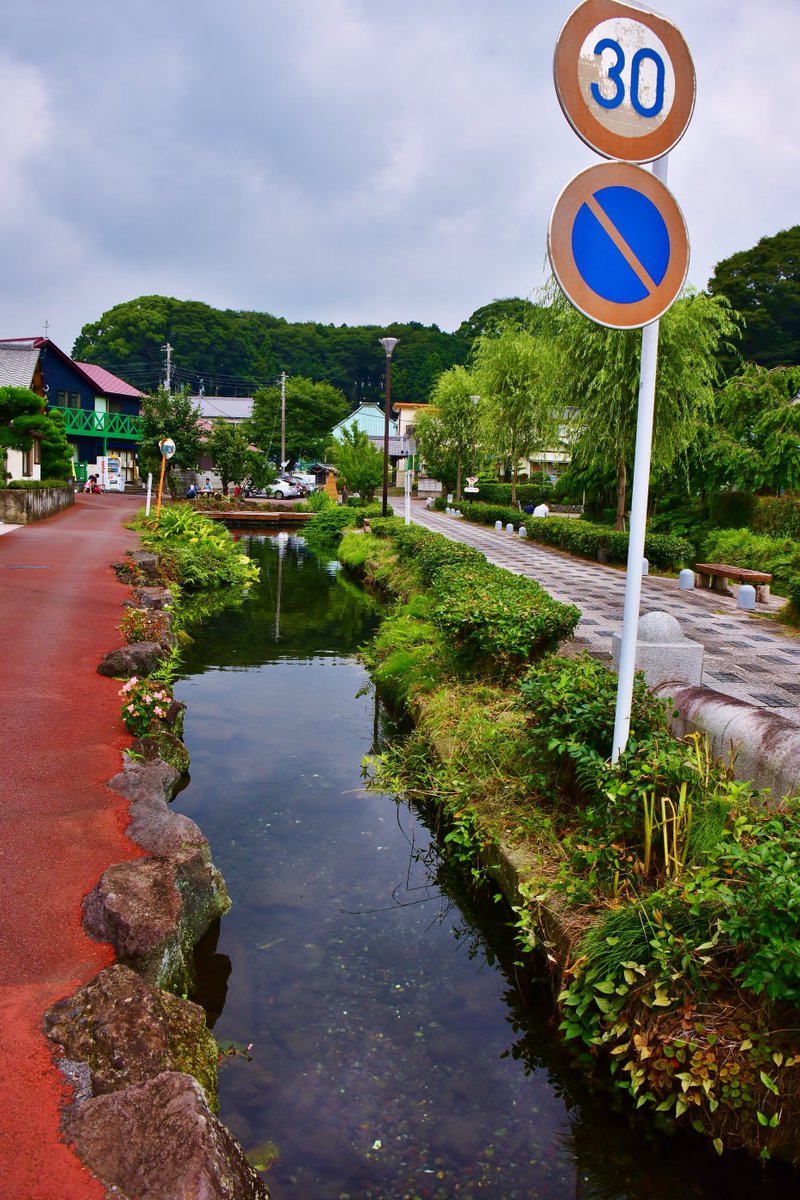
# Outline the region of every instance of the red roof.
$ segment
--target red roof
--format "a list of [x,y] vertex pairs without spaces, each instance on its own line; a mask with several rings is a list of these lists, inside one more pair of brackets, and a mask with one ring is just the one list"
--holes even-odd
[[81,371],[92,380],[103,393],[107,393],[135,398],[141,398],[144,394],[134,387],[105,369],[94,364],[82,362],[75,362]]

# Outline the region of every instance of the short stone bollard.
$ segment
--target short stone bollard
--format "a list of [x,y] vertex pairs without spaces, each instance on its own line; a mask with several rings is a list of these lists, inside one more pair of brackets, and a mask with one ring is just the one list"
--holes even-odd
[[[638,622],[635,668],[642,671],[649,686],[655,687],[662,683],[676,681],[692,684],[702,684],[704,647],[684,637],[678,622],[670,613],[654,611],[642,616]],[[612,637],[612,654],[615,667],[619,667],[621,648],[621,635],[616,633]]]
[[527,538],[527,528],[523,525],[521,525],[518,532],[520,538]]
[[694,571],[688,568],[685,568],[680,571],[678,579],[679,588],[683,590],[694,590],[695,580]]
[[452,505],[453,499],[453,494],[447,494],[446,500],[448,505]]
[[513,523],[510,522],[505,525],[505,531],[510,534],[514,532],[514,528]]
[[756,606],[756,590],[752,585],[744,584],[739,587],[737,598],[737,608],[747,611],[754,611]]
[[499,520],[497,520],[494,527],[496,531],[502,531],[502,522]]
[[642,562],[642,576],[646,578],[649,574],[649,560],[645,557],[643,557]]

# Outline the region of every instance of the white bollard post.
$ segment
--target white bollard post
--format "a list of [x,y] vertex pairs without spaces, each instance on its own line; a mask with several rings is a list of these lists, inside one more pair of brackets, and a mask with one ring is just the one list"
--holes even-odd
[[754,586],[747,584],[742,584],[739,589],[737,599],[737,607],[745,611],[754,611],[756,606],[756,592]]
[[152,480],[153,478],[152,473],[148,473],[147,480],[146,507],[146,516],[150,515],[152,489]]

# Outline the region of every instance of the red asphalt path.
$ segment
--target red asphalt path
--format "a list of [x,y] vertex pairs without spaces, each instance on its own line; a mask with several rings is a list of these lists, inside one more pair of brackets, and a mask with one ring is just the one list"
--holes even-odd
[[95,672],[102,653],[122,643],[117,627],[130,589],[118,582],[110,566],[138,541],[121,523],[142,505],[139,498],[115,494],[76,497],[76,505],[55,517],[0,535],[0,938],[0,1199],[5,1200],[84,1200],[103,1197],[106,1191],[59,1139],[59,1108],[69,1092],[53,1062],[40,1025],[44,1011],[113,961],[110,946],[90,941],[81,926],[81,901],[109,865],[139,856],[140,852],[126,837],[127,804],[104,785],[121,767],[121,750],[131,742],[119,719],[118,683]]

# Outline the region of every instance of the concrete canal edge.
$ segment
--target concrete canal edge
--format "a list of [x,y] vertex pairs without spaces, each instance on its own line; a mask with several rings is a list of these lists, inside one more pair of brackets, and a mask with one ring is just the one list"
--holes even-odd
[[[163,739],[166,749],[152,738],[138,739],[124,756],[122,769],[107,785],[129,803],[128,838],[144,851],[143,857],[110,866],[84,901],[84,927],[90,938],[112,944],[116,962],[46,1012],[43,1027],[74,1096],[63,1114],[63,1134],[83,1163],[117,1200],[173,1200],[180,1195],[215,1200],[268,1200],[269,1191],[248,1161],[241,1145],[218,1119],[217,1080],[218,1051],[201,1007],[184,998],[193,981],[192,951],[212,923],[231,907],[224,882],[212,861],[207,839],[193,820],[169,808],[188,760],[181,738],[184,705],[173,702],[170,713],[171,733]],[[153,668],[166,646],[142,642],[108,653],[97,671],[114,675],[124,662],[129,675],[142,663]],[[134,551],[127,565],[155,585],[159,584],[157,556]],[[157,586],[140,589],[135,602],[147,607],[168,602]],[[180,763],[172,766],[160,753]]]

